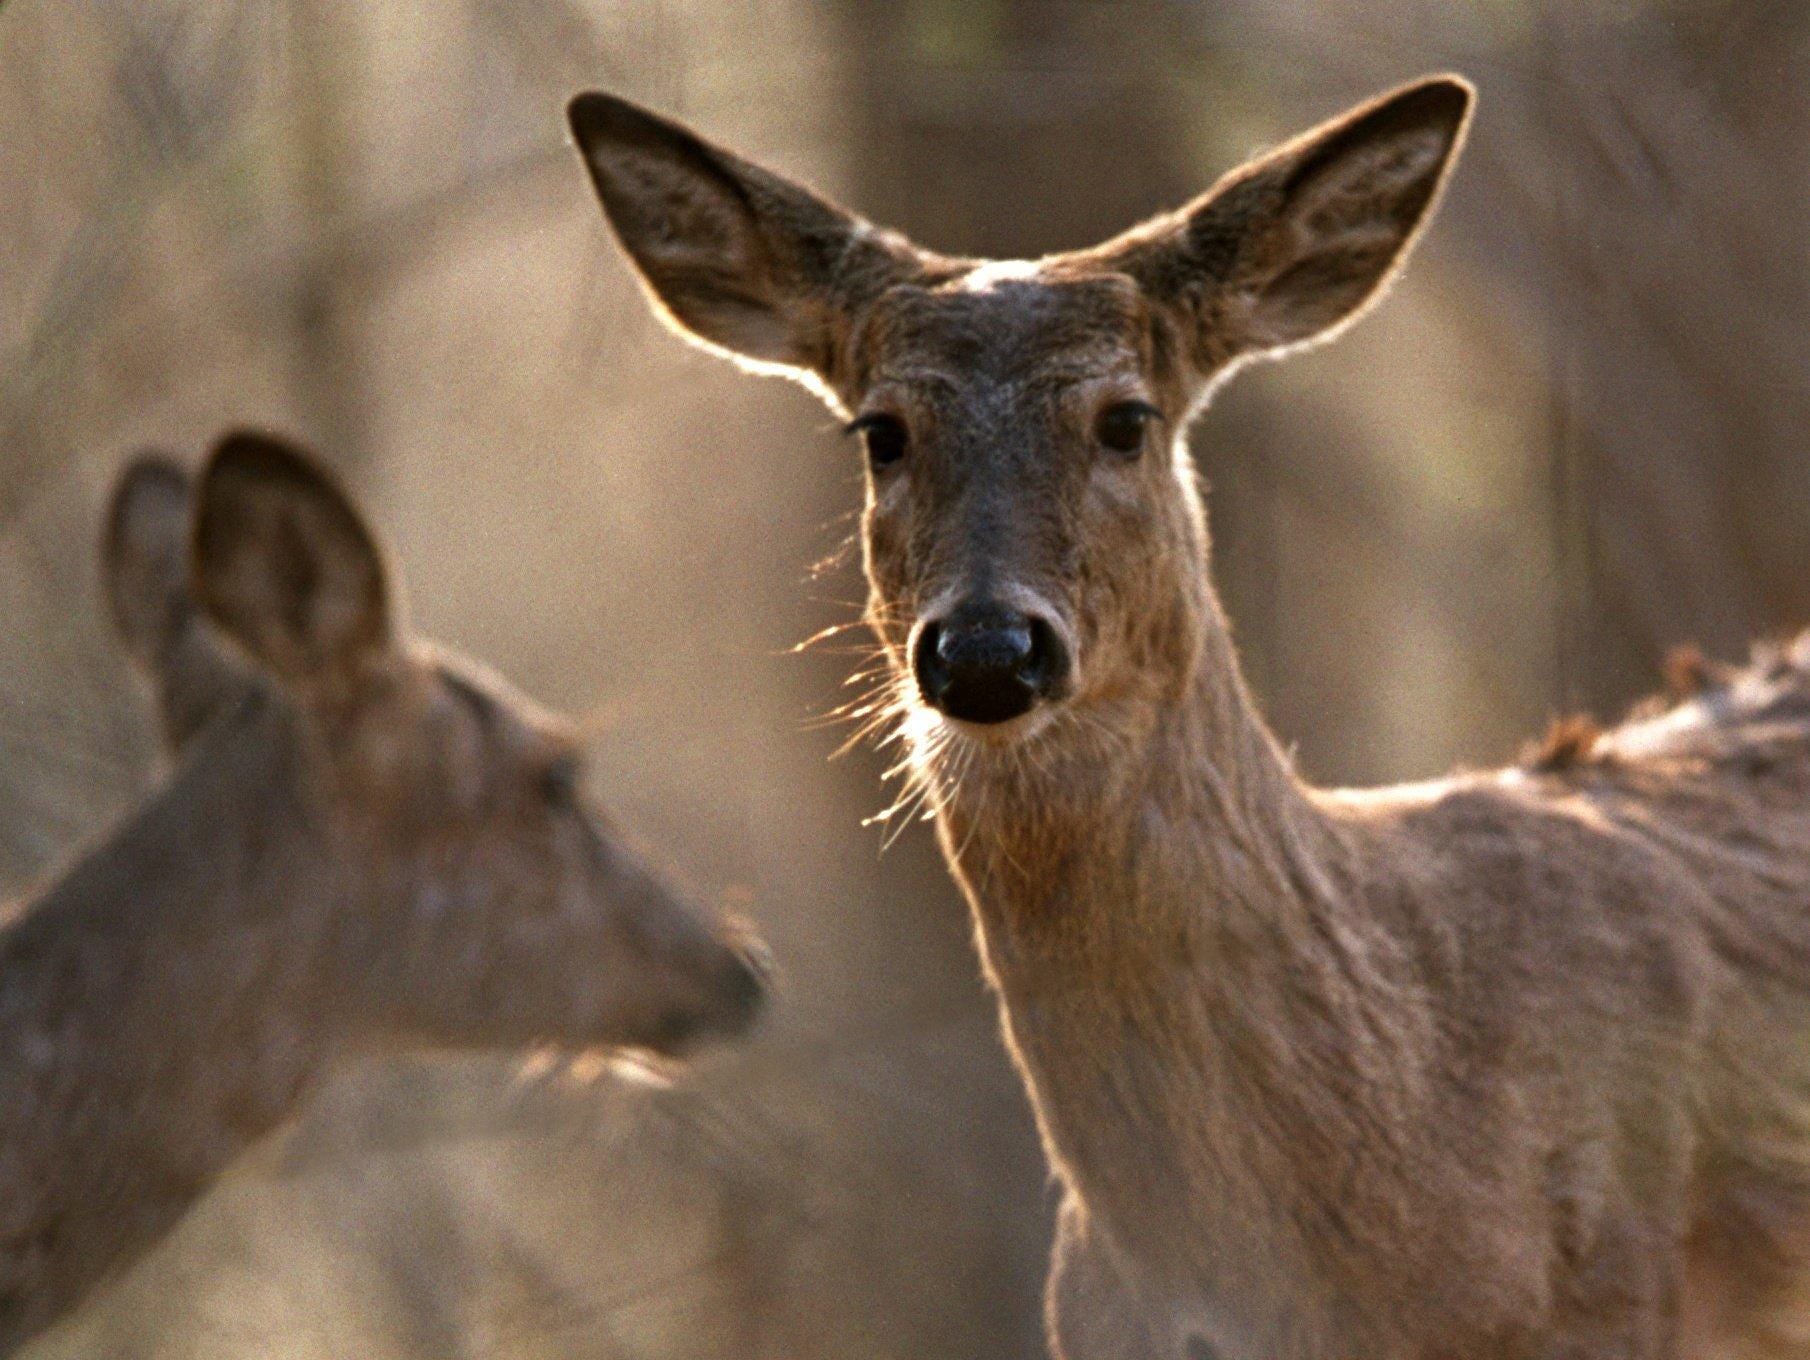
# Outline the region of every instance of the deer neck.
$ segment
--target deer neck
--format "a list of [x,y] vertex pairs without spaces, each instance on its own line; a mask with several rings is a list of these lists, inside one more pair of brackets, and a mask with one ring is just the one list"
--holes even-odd
[[308,903],[334,892],[334,873],[299,784],[292,722],[269,701],[256,698],[197,737],[183,766],[163,791],[24,910],[0,940],[0,1332],[27,1327],[42,1309],[49,1315],[160,1236],[241,1151],[285,1120],[323,1066],[328,1038],[318,985],[324,942],[307,938]]
[[[1288,1247],[1268,1226],[1343,1201],[1336,1187],[1312,1185],[1314,1150],[1353,1126],[1383,1120],[1412,1077],[1395,1005],[1403,983],[1400,953],[1353,905],[1353,845],[1298,781],[1254,707],[1205,571],[1204,542],[1173,587],[1180,658],[1162,686],[1096,721],[1080,713],[1058,720],[1030,751],[977,752],[958,778],[933,782],[941,840],[974,910],[986,972],[1000,995],[1007,1037],[1029,1086],[1053,1167],[1093,1215],[1143,1243],[1216,1244],[1251,1261],[1276,1260]],[[1323,1148],[1328,1168],[1348,1164],[1343,1146]],[[1197,1231],[1202,1209],[1215,1221],[1213,1235]],[[1249,1224],[1247,1241],[1227,1225]]]
[[1335,876],[1344,858],[1343,836],[1302,786],[1260,715],[1241,672],[1221,607],[1206,578],[1203,544],[1177,556],[1176,578],[1156,593],[1171,609],[1148,630],[1170,639],[1161,652],[1140,655],[1134,681],[1055,717],[1022,745],[943,747],[923,767],[948,853],[968,888],[983,929],[1005,941],[1056,944],[1072,935],[1134,951],[1143,940],[1166,952],[1180,939],[1197,948],[1247,935],[1311,943],[1316,916],[1340,909]]

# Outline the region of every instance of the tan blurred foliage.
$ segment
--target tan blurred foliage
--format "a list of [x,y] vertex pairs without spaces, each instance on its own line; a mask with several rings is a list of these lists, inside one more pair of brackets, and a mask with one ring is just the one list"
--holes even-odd
[[784,1004],[766,1034],[676,1091],[520,1079],[513,1062],[372,1067],[333,1087],[299,1130],[220,1190],[161,1253],[41,1353],[139,1356],[1033,1357],[1048,1205],[1041,1162],[978,981],[961,908],[921,827],[880,855],[878,757],[826,762],[840,735],[814,726],[857,656],[788,646],[856,611],[854,564],[806,572],[844,544],[859,491],[856,465],[810,397],[688,351],[651,321],[562,138],[563,99],[598,84],[669,110],[943,249],[1018,254],[1081,244],[1195,192],[1240,157],[1398,78],[1456,67],[1483,87],[1479,127],[1442,216],[1386,307],[1333,348],[1239,379],[1197,431],[1224,590],[1269,712],[1317,778],[1370,781],[1503,757],[1557,707],[1626,703],[1675,640],[1733,652],[1751,631],[1810,620],[1810,371],[1801,354],[1810,260],[1810,14],[1787,0],[1467,0],[902,0],[365,3],[11,0],[0,17],[0,449],[0,871],[16,887],[96,829],[154,776],[145,712],[100,622],[92,555],[101,498],[124,453],[155,442],[191,458],[226,423],[269,422],[325,449],[392,537],[421,628],[494,663],[542,700],[595,717],[599,793],[687,882],[754,915],[786,964]]

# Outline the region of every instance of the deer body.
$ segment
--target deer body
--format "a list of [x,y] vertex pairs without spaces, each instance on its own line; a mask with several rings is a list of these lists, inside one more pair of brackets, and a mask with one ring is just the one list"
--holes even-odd
[[576,785],[578,751],[561,728],[495,680],[394,633],[385,565],[349,503],[305,458],[262,435],[225,439],[193,493],[183,472],[155,458],[134,465],[116,493],[107,546],[108,587],[123,639],[153,679],[176,769],[166,785],[43,891],[0,918],[0,1354],[9,1354],[154,1245],[249,1145],[283,1125],[336,1062],[396,1048],[466,1051],[495,1046],[643,1046],[671,1052],[692,1038],[742,1029],[760,998],[763,973],[746,940],[670,894],[595,820]]
[[321,925],[335,918],[325,901],[337,888],[326,846],[300,800],[269,705],[251,704],[199,739],[197,757],[160,796],[72,869],[0,942],[0,1205],[0,1354],[60,1314],[115,1262],[132,1258],[161,1236],[248,1146],[283,1122],[325,1067],[332,1044],[320,970],[330,942],[293,939],[283,904],[314,897]]
[[1049,1296],[1052,1343],[1065,1360],[1700,1360],[1810,1355],[1810,644],[1658,716],[1529,767],[1392,790],[1323,793],[1302,785],[1255,711],[1209,576],[1208,530],[1183,436],[1212,393],[1239,365],[1336,335],[1381,294],[1427,219],[1462,141],[1473,99],[1463,81],[1437,76],[1376,99],[1235,171],[1195,202],[1093,248],[1008,264],[951,257],[918,248],[657,116],[603,94],[574,100],[571,123],[604,208],[655,300],[678,329],[757,368],[799,376],[853,420],[869,465],[862,535],[872,624],[890,675],[877,704],[896,715],[976,923],[984,964],[1064,1195]]
[[[1810,1130],[1804,1105],[1810,950],[1804,871],[1810,852],[1810,675],[1794,670],[1779,691],[1678,736],[1665,754],[1621,756],[1612,737],[1575,771],[1484,774],[1404,791],[1319,795],[1298,787],[1241,696],[1195,694],[1101,783],[1091,748],[961,780],[935,793],[943,842],[975,909],[988,977],[1067,1197],[1058,1248],[1053,1321],[1071,1356],[1183,1355],[1195,1336],[1225,1357],[1666,1355],[1690,1289],[1694,1328],[1747,1308],[1746,1327],[1762,1337],[1786,1314],[1804,1258],[1792,1235],[1810,1227]],[[1705,1288],[1726,1273],[1751,1289],[1742,1301]],[[1596,1349],[1560,1351],[1553,1338],[1582,1336]]]

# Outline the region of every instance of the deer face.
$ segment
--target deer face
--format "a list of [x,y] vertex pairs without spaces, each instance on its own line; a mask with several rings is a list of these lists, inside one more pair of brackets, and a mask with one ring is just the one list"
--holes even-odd
[[1464,82],[1444,76],[1414,84],[1357,109],[1231,174],[1199,200],[1097,247],[1027,262],[981,262],[937,256],[872,226],[676,125],[607,95],[581,95],[570,108],[571,123],[605,210],[660,310],[681,332],[756,369],[800,377],[848,417],[863,443],[869,472],[863,536],[872,618],[909,704],[958,737],[1006,743],[1035,732],[1060,712],[1158,696],[1187,659],[1183,593],[1196,591],[1205,539],[1182,435],[1214,385],[1241,362],[1324,338],[1361,312],[1389,280],[1432,205],[1461,139],[1472,97]]
[[762,947],[749,932],[689,901],[639,859],[590,794],[581,747],[568,727],[480,668],[417,643],[376,677],[354,707],[330,725],[323,747],[344,838],[362,886],[353,890],[366,909],[347,938],[368,966],[360,989],[382,1032],[428,1044],[632,1046],[674,1055],[707,1038],[737,1035],[748,1027],[763,1002],[768,971]]
[[1186,411],[1186,394],[1161,359],[1150,306],[1123,274],[1052,263],[965,268],[945,281],[899,285],[876,299],[851,343],[853,376],[845,388],[869,468],[862,538],[871,591],[870,617],[914,700],[960,731],[994,741],[1032,731],[1064,703],[1090,704],[1124,686],[1137,656],[1125,628],[1155,584],[1153,557],[1185,527],[1187,498],[1169,448]]
[[173,742],[183,744],[225,705],[270,704],[281,719],[269,728],[293,744],[293,768],[333,869],[326,908],[329,918],[298,937],[324,939],[326,973],[363,1037],[446,1049],[493,1045],[638,1046],[671,1053],[704,1036],[738,1033],[750,1023],[764,994],[766,970],[754,939],[686,901],[638,861],[587,796],[580,748],[566,727],[484,672],[403,634],[388,570],[375,541],[343,493],[303,455],[268,437],[239,433],[222,441],[191,495],[182,473],[167,464],[143,463],[129,473],[116,497],[107,557],[115,614],[130,647],[157,680]]

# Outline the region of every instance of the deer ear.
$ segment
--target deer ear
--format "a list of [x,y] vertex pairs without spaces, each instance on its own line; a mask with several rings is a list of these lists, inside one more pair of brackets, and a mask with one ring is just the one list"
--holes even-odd
[[161,454],[144,454],[135,459],[120,477],[111,500],[102,547],[104,580],[112,619],[127,653],[153,683],[167,743],[177,749],[247,687],[248,676],[202,622],[191,588],[189,546],[194,495],[190,475]]
[[104,579],[112,621],[132,660],[153,673],[159,670],[195,614],[189,587],[188,551],[192,490],[189,475],[172,460],[159,453],[143,453],[133,460],[115,486],[107,516],[102,548]]
[[260,433],[236,432],[219,442],[200,480],[193,546],[195,590],[200,604],[217,627],[278,678],[317,697],[344,697],[355,690],[358,679],[395,644],[388,578],[380,548],[347,497],[324,471],[289,444]]
[[829,378],[839,315],[853,311],[890,286],[920,273],[919,255],[902,237],[877,230],[794,183],[712,145],[683,126],[614,96],[592,91],[576,97],[568,107],[569,123],[607,217],[661,312],[683,334],[754,364]]
[[1243,356],[1271,352],[1329,336],[1362,313],[1393,277],[1427,218],[1463,141],[1474,100],[1473,87],[1456,76],[1436,76],[1399,88],[1324,124],[1229,175],[1193,205],[1154,220],[1087,254],[1098,262],[1132,275],[1158,303],[1178,310],[1203,372]]

